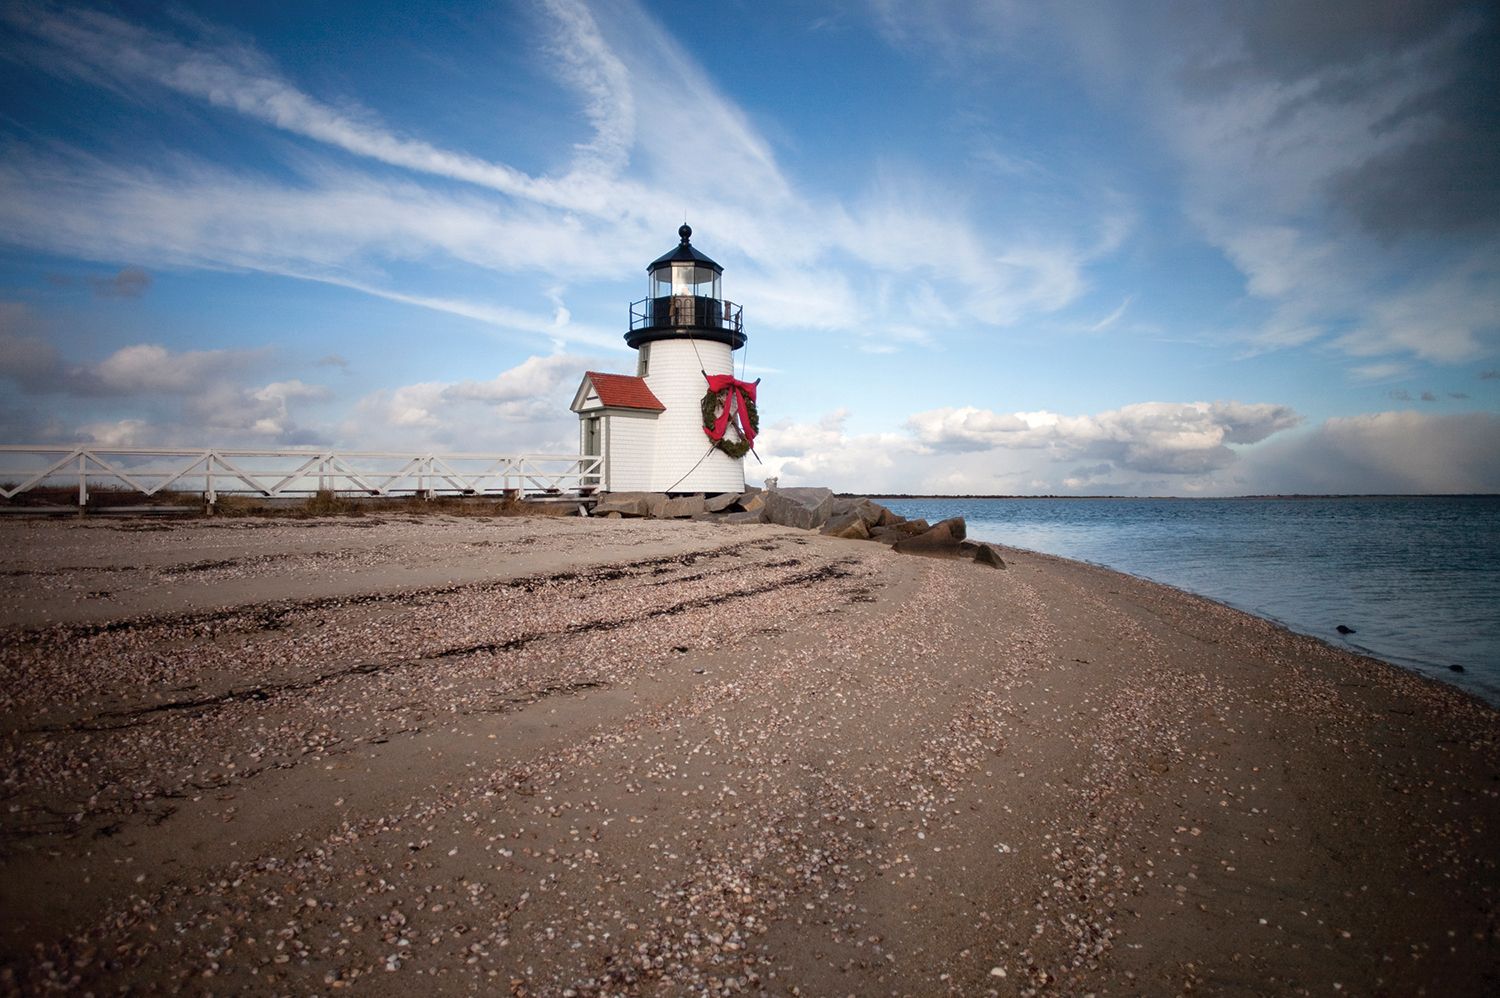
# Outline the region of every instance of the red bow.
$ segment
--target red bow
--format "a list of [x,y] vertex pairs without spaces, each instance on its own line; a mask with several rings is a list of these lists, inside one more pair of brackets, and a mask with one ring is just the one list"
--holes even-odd
[[710,392],[717,393],[728,390],[725,403],[712,428],[705,427],[705,432],[714,442],[723,439],[732,413],[734,413],[736,426],[743,441],[753,447],[755,432],[750,421],[747,401],[755,401],[758,382],[748,382],[737,380],[731,375],[705,375]]

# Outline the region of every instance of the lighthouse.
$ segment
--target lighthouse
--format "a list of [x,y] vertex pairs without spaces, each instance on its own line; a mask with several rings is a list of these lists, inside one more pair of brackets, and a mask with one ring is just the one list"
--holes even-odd
[[603,457],[600,489],[611,492],[724,493],[744,490],[743,458],[753,445],[759,418],[755,406],[755,385],[734,378],[735,352],[746,345],[741,306],[722,298],[722,267],[691,244],[692,229],[685,223],[678,231],[680,244],[648,265],[648,296],[631,304],[626,343],[638,353],[635,375],[586,372],[570,408],[579,416],[581,453]]

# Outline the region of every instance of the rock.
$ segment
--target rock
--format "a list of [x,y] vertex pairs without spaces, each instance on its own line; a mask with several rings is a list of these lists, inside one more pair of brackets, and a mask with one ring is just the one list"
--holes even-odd
[[881,524],[883,516],[891,516],[890,511],[866,498],[865,497],[835,499],[830,516],[837,517],[852,512],[857,514],[868,528],[876,526]]
[[758,491],[752,492],[748,491],[742,495],[739,501],[740,509],[747,512],[757,512],[764,508],[765,504],[765,493]]
[[910,540],[931,545],[940,545],[958,547],[966,536],[966,524],[961,516],[941,521],[919,532],[914,532]]
[[858,510],[853,508],[841,514],[833,516],[822,526],[821,533],[831,536],[850,539],[869,539],[870,535],[868,526]]
[[976,563],[1004,570],[1006,566],[997,548],[989,544],[980,544],[974,555],[974,559]]
[[869,528],[870,539],[889,545],[893,545],[898,541],[903,539],[909,535],[894,530],[889,527],[880,527]]
[[616,513],[628,517],[642,517],[649,516],[655,502],[666,499],[664,495],[644,492],[621,492],[609,494],[600,499],[594,508],[593,515],[600,516]]
[[825,534],[833,534],[846,527],[853,522],[860,521],[860,517],[846,503],[842,509],[838,508],[837,503],[819,532]]
[[764,522],[762,510],[742,511],[725,514],[720,517],[720,521],[729,524],[751,524]]
[[955,541],[961,541],[966,538],[966,522],[962,516],[947,519],[933,525],[927,533],[946,530]]
[[699,495],[674,498],[669,498],[662,504],[660,512],[653,514],[659,518],[674,518],[689,517],[706,512],[704,496]]
[[620,519],[624,517],[624,514],[618,510],[612,510],[603,514],[604,518],[616,519]]
[[899,537],[914,536],[925,532],[931,527],[925,519],[916,519],[914,520],[898,520],[890,524],[882,525],[880,529],[895,533]]
[[942,521],[919,534],[901,539],[892,546],[894,550],[901,553],[916,554],[933,557],[963,557],[966,553],[961,546],[966,533],[966,526],[963,518],[957,517]]
[[708,512],[714,513],[723,512],[740,501],[742,493],[724,493],[705,499],[705,507]]
[[800,529],[818,529],[827,521],[832,511],[833,495],[830,489],[817,487],[796,487],[778,490],[766,494],[764,510],[766,521]]
[[1340,635],[1346,635],[1356,633],[1355,629],[1349,627],[1343,624],[1339,624],[1335,629]]
[[1458,673],[1462,673],[1466,671],[1464,666],[1460,664],[1450,664],[1448,667],[1449,670]]

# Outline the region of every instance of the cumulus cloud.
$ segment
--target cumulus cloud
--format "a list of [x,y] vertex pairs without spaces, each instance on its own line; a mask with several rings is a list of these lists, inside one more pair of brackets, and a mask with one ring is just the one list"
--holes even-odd
[[834,483],[842,488],[907,492],[950,492],[1010,494],[1163,492],[1173,494],[1237,491],[1235,483],[1218,473],[1237,468],[1240,453],[1297,424],[1301,418],[1289,407],[1271,404],[1147,402],[1092,415],[1066,416],[1048,412],[999,413],[970,407],[932,410],[911,415],[901,433],[851,433],[851,413],[841,408],[809,422],[784,421],[765,428],[758,443],[766,475],[781,475],[785,484]]
[[[0,328],[0,374],[24,394],[67,398],[71,421],[56,414],[45,424],[18,410],[0,411],[0,434],[15,442],[82,442],[110,446],[180,446],[322,443],[324,436],[300,424],[298,410],[333,399],[330,389],[294,377],[262,384],[247,381],[272,363],[269,350],[176,351],[159,344],[140,343],[121,347],[99,361],[77,361],[64,357],[49,341]],[[92,418],[101,409],[113,412],[106,418]]]
[[1191,474],[1225,468],[1236,459],[1229,445],[1253,444],[1298,423],[1300,418],[1290,406],[1231,402],[1162,403],[1146,401],[1095,415],[1070,416],[1047,412],[997,413],[970,407],[937,409],[913,415],[907,423],[916,440],[935,449],[960,452],[1001,447],[1046,449],[1056,459],[1103,458],[1118,466],[1145,473]]
[[813,421],[782,420],[765,427],[757,438],[757,450],[764,463],[758,466],[747,465],[747,473],[780,477],[783,485],[838,483],[848,483],[849,488],[889,487],[897,481],[919,480],[923,475],[912,462],[926,449],[905,434],[850,434],[848,427],[850,412],[846,409],[837,409]]
[[99,362],[66,364],[54,345],[45,339],[0,330],[0,373],[27,394],[55,394],[77,397],[123,397],[149,395],[190,395],[204,390],[230,374],[256,365],[265,360],[265,351],[225,350],[173,352],[158,344],[135,344],[119,348]]
[[[783,484],[830,484],[854,490],[935,493],[1031,494],[1217,495],[1351,492],[1363,493],[1500,492],[1500,416],[1489,412],[1447,416],[1406,410],[1330,419],[1313,427],[1291,428],[1297,417],[1284,407],[1229,403],[1215,415],[1210,407],[1146,403],[1092,416],[1040,418],[1035,414],[1016,414],[1029,428],[1017,431],[1008,420],[984,421],[969,413],[916,414],[902,434],[860,434],[849,431],[849,413],[840,410],[808,423],[780,423],[763,433],[764,474],[780,474]],[[960,450],[934,446],[955,433],[966,442]],[[1239,444],[1227,460],[1220,447]],[[991,446],[967,446],[977,439]]]
[[373,392],[358,400],[353,407],[354,417],[342,424],[340,439],[382,449],[458,448],[464,450],[577,451],[576,418],[567,407],[583,373],[595,364],[592,358],[564,354],[531,357],[489,379],[451,382],[433,381],[414,383]]
[[102,393],[129,395],[150,393],[187,394],[199,391],[208,383],[241,366],[246,361],[246,351],[232,350],[171,352],[159,344],[137,344],[121,348],[97,364],[75,369],[72,375],[80,385],[87,385]]
[[154,439],[157,429],[144,420],[132,418],[118,420],[86,423],[78,427],[71,436],[71,443],[89,444],[100,447],[126,448],[148,446],[161,446],[160,438]]

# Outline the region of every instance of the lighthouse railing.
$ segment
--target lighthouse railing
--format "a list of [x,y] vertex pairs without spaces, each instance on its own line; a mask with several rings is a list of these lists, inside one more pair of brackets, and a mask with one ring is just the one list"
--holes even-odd
[[742,331],[742,307],[731,301],[691,295],[668,296],[645,298],[631,304],[631,330],[664,327],[722,329],[737,333]]
[[286,449],[221,449],[117,448],[86,446],[0,445],[0,499],[13,500],[24,494],[75,490],[79,507],[88,505],[91,489],[133,493],[148,498],[169,492],[200,492],[210,504],[221,494],[245,494],[275,499],[325,492],[379,496],[587,494],[602,484],[603,458],[597,455],[541,453],[498,454]]

